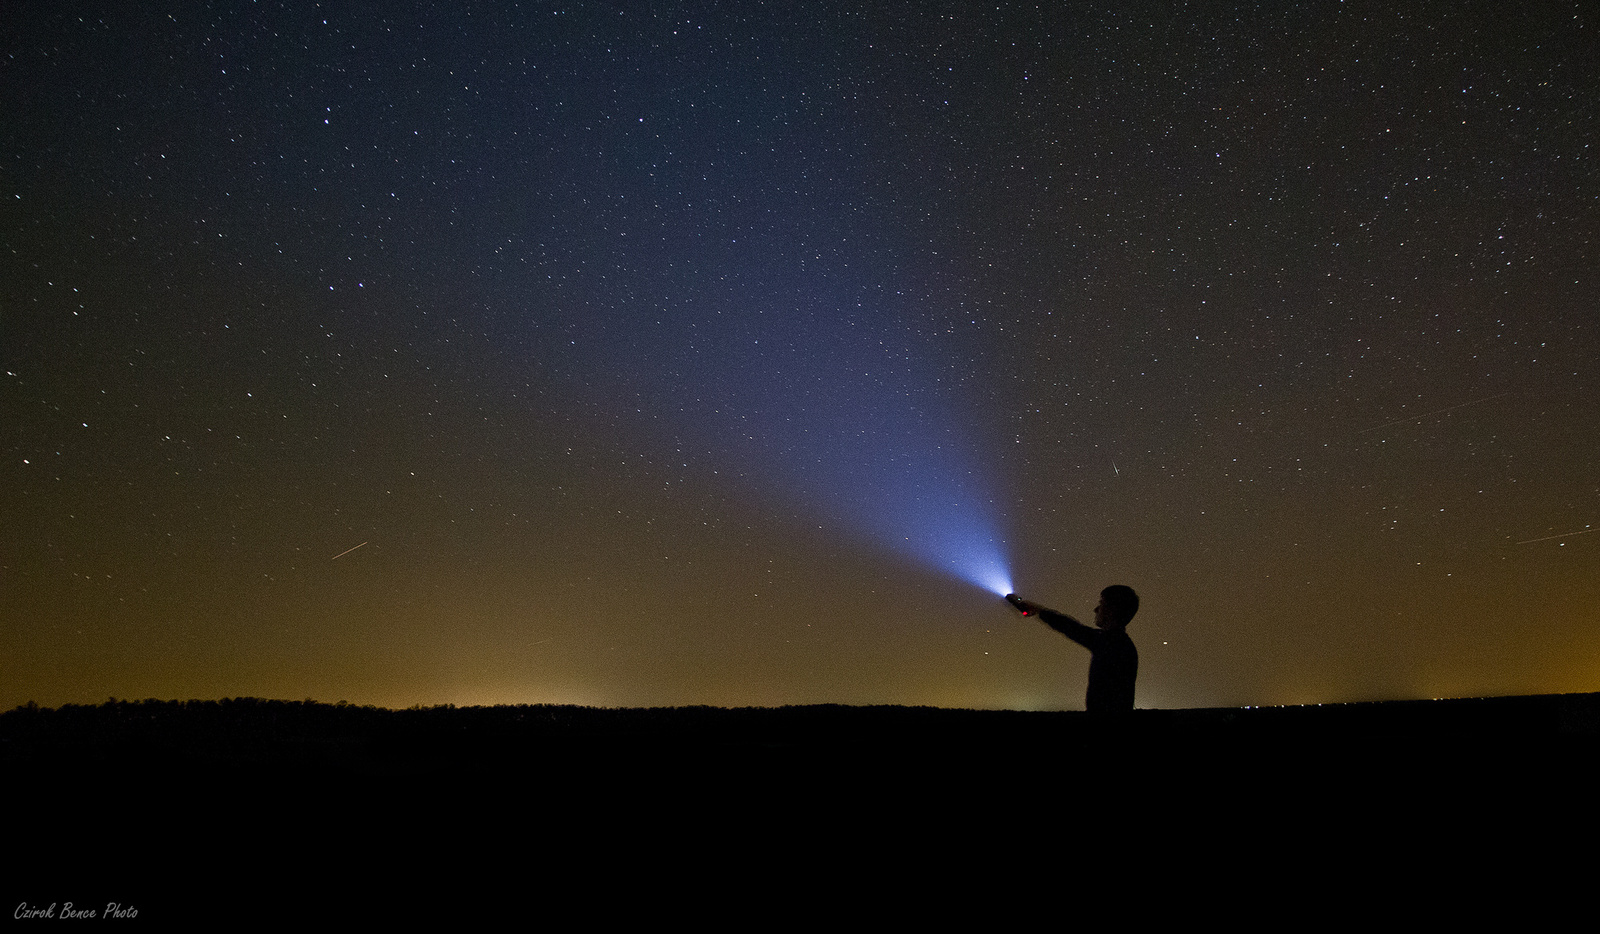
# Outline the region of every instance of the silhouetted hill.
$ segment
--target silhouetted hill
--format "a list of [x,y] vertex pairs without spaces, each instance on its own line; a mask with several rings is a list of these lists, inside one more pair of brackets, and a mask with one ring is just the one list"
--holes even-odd
[[561,706],[397,709],[245,698],[217,701],[111,701],[97,706],[25,707],[0,714],[0,771],[10,805],[5,828],[19,870],[8,880],[10,904],[134,905],[153,927],[181,919],[299,921],[311,916],[489,921],[501,908],[546,917],[554,905],[593,913],[674,904],[690,914],[728,905],[717,892],[762,893],[782,904],[865,886],[877,894],[917,891],[930,911],[958,892],[1054,891],[1069,864],[1079,886],[1120,886],[1170,865],[1192,878],[1227,880],[1201,894],[1212,899],[1242,878],[1280,887],[1344,877],[1411,879],[1418,863],[1470,872],[1483,865],[1485,838],[1536,861],[1555,835],[1584,835],[1595,819],[1594,777],[1600,760],[1600,694],[1242,709],[1146,710],[1111,725],[1081,713],[851,707],[605,709]]
[[0,715],[0,765],[19,770],[85,765],[150,768],[309,767],[376,772],[529,766],[579,750],[597,756],[741,757],[841,757],[875,759],[950,755],[959,751],[1029,759],[1064,756],[1109,744],[1141,749],[1225,746],[1237,754],[1334,745],[1347,750],[1461,752],[1509,745],[1585,751],[1600,737],[1600,693],[1424,701],[1403,701],[1286,707],[1139,710],[1126,720],[1108,725],[1080,712],[983,711],[921,707],[823,705],[732,709],[705,707],[615,709],[552,705],[390,709],[344,704],[240,698],[217,701],[112,700],[95,706],[21,707]]

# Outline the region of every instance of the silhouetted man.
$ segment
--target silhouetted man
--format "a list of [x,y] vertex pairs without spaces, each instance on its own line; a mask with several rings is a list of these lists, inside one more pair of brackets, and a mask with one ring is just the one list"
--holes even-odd
[[1137,650],[1124,629],[1138,610],[1139,598],[1132,588],[1122,585],[1112,585],[1102,590],[1100,603],[1095,610],[1095,627],[1089,627],[1069,616],[1023,599],[1012,593],[1006,599],[1025,615],[1036,615],[1047,625],[1091,651],[1086,707],[1088,711],[1098,713],[1126,712],[1133,710],[1138,662]]

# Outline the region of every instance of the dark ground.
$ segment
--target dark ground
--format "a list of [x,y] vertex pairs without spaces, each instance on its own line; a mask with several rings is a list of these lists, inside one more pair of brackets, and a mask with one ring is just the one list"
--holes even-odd
[[1378,896],[1504,896],[1504,884],[1476,891],[1479,881],[1532,873],[1546,893],[1591,877],[1600,740],[1600,694],[1247,709],[1143,710],[1114,725],[1076,713],[825,706],[754,709],[685,708],[617,710],[548,706],[401,710],[265,700],[109,702],[95,707],[21,708],[0,715],[0,767],[5,777],[9,905],[136,906],[141,923],[351,920],[418,917],[454,920],[657,917],[737,920],[752,900],[825,915],[833,909],[940,915],[998,897],[984,913],[1054,900],[1062,889],[1173,891],[1139,911],[1261,913],[1294,893],[1323,900],[1337,914]]

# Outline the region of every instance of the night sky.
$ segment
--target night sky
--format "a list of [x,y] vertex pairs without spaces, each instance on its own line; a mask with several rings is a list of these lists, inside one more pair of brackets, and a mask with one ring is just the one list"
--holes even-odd
[[1600,44],[1592,7],[1569,3],[1032,4],[23,3],[0,20],[0,705],[245,696],[382,704],[770,705],[831,702],[1081,710],[1088,654],[973,583],[999,560],[1021,594],[1086,619],[1107,583],[1139,590],[1140,707],[1217,706],[1600,690],[1600,418]]

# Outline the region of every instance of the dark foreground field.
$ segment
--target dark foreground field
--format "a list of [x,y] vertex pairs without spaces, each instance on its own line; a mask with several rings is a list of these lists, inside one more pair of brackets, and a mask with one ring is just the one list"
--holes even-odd
[[[4,773],[9,905],[136,908],[139,922],[214,921],[439,917],[480,920],[521,912],[584,911],[587,917],[692,917],[725,912],[753,897],[821,907],[842,898],[880,905],[904,893],[918,911],[1001,889],[1026,902],[1063,885],[1119,888],[1133,880],[1272,879],[1275,893],[1334,878],[1363,879],[1342,898],[1419,885],[1445,865],[1458,888],[1490,869],[1521,872],[1572,840],[1591,853],[1600,748],[1600,694],[1248,709],[1147,710],[1110,724],[1079,713],[824,706],[753,709],[684,708],[617,710],[551,706],[398,710],[267,700],[109,702],[95,707],[21,708],[0,715],[0,769]],[[1546,886],[1590,864],[1563,858],[1538,873]]]

